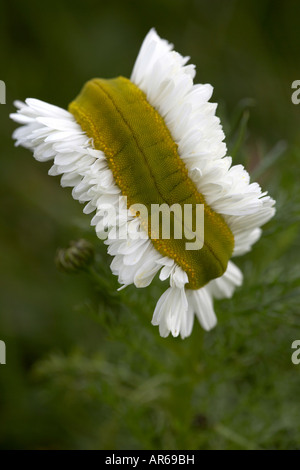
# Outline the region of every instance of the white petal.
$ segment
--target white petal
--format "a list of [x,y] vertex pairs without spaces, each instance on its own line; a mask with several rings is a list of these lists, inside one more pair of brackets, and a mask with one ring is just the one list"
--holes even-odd
[[188,283],[188,277],[186,273],[182,270],[182,268],[177,265],[176,265],[174,270],[171,275],[171,281],[170,283],[172,287],[173,285],[179,288],[185,287],[183,286]]
[[211,281],[208,285],[207,288],[215,298],[219,299],[222,298],[230,298],[233,294],[236,287],[241,286],[243,281],[243,276],[240,270],[233,262],[229,261],[228,264],[227,269],[224,274],[220,277]]
[[217,323],[217,319],[214,311],[212,298],[211,295],[206,287],[191,291],[191,302],[193,306],[195,312],[202,327],[207,331],[211,330]]
[[184,288],[170,287],[162,295],[157,303],[152,320],[152,325],[159,325],[160,336],[166,337],[170,332],[175,337],[180,334],[185,338],[191,330],[191,318],[186,319],[187,314],[191,315],[191,310],[189,307],[186,295]]
[[157,273],[159,269],[159,268],[153,259],[148,259],[147,261],[143,263],[141,267],[139,268],[134,277],[134,282],[135,286],[139,288],[148,286],[150,284]]

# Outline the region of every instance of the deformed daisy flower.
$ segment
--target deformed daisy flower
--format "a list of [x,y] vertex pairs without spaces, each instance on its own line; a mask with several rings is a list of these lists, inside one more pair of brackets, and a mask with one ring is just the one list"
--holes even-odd
[[[31,149],[38,161],[54,160],[49,175],[62,175],[60,185],[73,187],[72,194],[74,198],[85,204],[84,213],[95,213],[92,222],[100,239],[104,239],[113,258],[111,269],[123,287],[133,283],[138,288],[148,286],[158,272],[161,280],[169,279],[170,285],[157,302],[152,321],[153,325],[158,325],[161,336],[173,335],[185,338],[191,334],[195,314],[204,330],[209,330],[217,324],[212,300],[231,297],[236,287],[242,285],[242,273],[230,258],[247,253],[262,234],[260,227],[274,215],[274,201],[255,183],[250,184],[248,172],[240,165],[234,165],[228,156],[221,124],[215,113],[217,105],[209,102],[213,90],[210,84],[193,84],[195,65],[186,65],[189,59],[173,51],[173,46],[163,39],[152,29],[145,38],[136,61],[130,80],[120,77],[111,80],[93,79],[86,84],[79,95],[69,106],[68,111],[35,99],[15,103],[18,110],[10,118],[23,125],[13,133],[16,144]],[[198,248],[187,249],[188,234],[176,237],[175,228],[187,227],[174,209],[192,207],[192,227],[197,221],[196,207],[203,207],[204,239],[198,229],[192,233],[199,242]],[[169,207],[170,233],[165,237],[151,229],[142,208],[148,213],[154,207]]]

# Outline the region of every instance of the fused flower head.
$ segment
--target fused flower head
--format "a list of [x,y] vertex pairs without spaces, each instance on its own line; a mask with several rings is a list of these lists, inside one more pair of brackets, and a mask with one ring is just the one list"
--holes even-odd
[[[109,80],[93,79],[87,83],[67,111],[35,99],[27,99],[25,103],[16,102],[18,112],[10,116],[22,126],[13,133],[16,143],[32,150],[36,159],[40,161],[54,160],[49,175],[61,175],[61,185],[73,187],[72,196],[85,204],[84,213],[94,213],[92,222],[99,238],[104,239],[113,258],[111,269],[123,287],[133,283],[138,288],[148,286],[158,272],[161,281],[169,279],[170,285],[157,302],[152,321],[153,325],[158,325],[161,336],[173,335],[185,338],[191,334],[195,314],[204,330],[209,330],[217,324],[212,300],[231,297],[236,287],[242,285],[242,273],[230,259],[248,252],[261,235],[261,228],[274,214],[274,201],[255,183],[250,183],[249,175],[242,165],[233,165],[227,151],[219,118],[215,115],[216,104],[209,102],[213,88],[207,84],[194,84],[195,66],[186,64],[189,59],[173,51],[174,47],[151,30],[145,38],[133,69],[130,80],[122,77]],[[164,235],[163,221],[167,219],[169,224]]]

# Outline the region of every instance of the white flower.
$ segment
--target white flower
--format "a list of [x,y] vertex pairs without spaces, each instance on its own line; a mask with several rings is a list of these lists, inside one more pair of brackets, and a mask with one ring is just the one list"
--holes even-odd
[[[49,175],[61,175],[61,185],[73,187],[72,196],[85,205],[84,213],[96,212],[91,222],[100,238],[107,236],[108,253],[114,257],[110,268],[118,278],[123,287],[133,283],[138,287],[148,286],[158,272],[161,280],[170,279],[170,286],[157,302],[152,321],[153,325],[159,325],[160,334],[165,337],[171,332],[173,336],[188,337],[191,333],[195,314],[204,330],[211,330],[217,322],[213,307],[213,298],[230,298],[236,287],[242,285],[242,273],[232,261],[228,262],[226,270],[221,276],[211,280],[198,289],[186,288],[189,281],[187,273],[169,256],[165,256],[155,248],[152,240],[141,227],[140,217],[135,217],[127,207],[125,196],[116,182],[108,162],[108,154],[96,148],[94,139],[89,137],[70,112],[35,99],[27,99],[26,103],[16,102],[17,111],[10,118],[23,125],[13,133],[16,144],[31,149],[38,161],[54,160]],[[231,158],[225,155],[227,151],[219,118],[215,116],[216,105],[209,102],[213,89],[209,84],[193,84],[195,66],[186,64],[189,59],[173,51],[173,46],[162,40],[152,28],[143,42],[130,79],[146,96],[148,103],[159,113],[178,147],[178,153],[188,172],[188,176],[211,209],[223,218],[234,238],[233,257],[248,252],[261,235],[261,227],[275,214],[274,201],[255,183],[250,183],[249,173],[240,165],[232,166]],[[115,237],[116,226],[132,235],[124,239]],[[144,234],[140,237],[132,236],[139,232]],[[108,207],[114,207],[114,212],[108,212]]]

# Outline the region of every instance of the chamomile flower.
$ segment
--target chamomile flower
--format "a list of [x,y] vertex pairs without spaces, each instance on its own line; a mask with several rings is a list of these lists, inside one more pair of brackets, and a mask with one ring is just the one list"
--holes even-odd
[[[91,222],[99,238],[104,239],[112,258],[111,269],[123,287],[132,284],[139,288],[148,286],[157,273],[162,281],[169,279],[170,286],[158,300],[152,320],[153,325],[158,325],[161,336],[173,335],[185,338],[191,334],[195,315],[205,330],[213,328],[217,321],[213,306],[213,299],[230,298],[243,279],[241,271],[230,259],[248,252],[261,235],[261,228],[274,214],[274,201],[255,183],[250,183],[249,175],[242,165],[233,165],[226,148],[222,127],[216,113],[216,104],[209,102],[213,89],[210,84],[194,84],[195,65],[186,65],[189,59],[173,51],[173,46],[163,39],[152,29],[145,38],[134,66],[130,80],[123,77],[109,80],[95,79],[87,83],[67,111],[36,99],[27,99],[25,103],[15,102],[18,112],[11,115],[12,119],[21,125],[13,134],[16,144],[32,150],[37,161],[54,160],[49,175],[61,175],[61,185],[72,187],[72,197],[85,204],[84,213],[94,214]],[[154,204],[171,208],[202,205],[204,213],[204,236],[200,249],[187,249],[187,236],[176,237],[174,233],[177,217],[175,209],[170,236],[164,238],[150,230],[145,217],[140,209],[146,208],[147,214]]]

